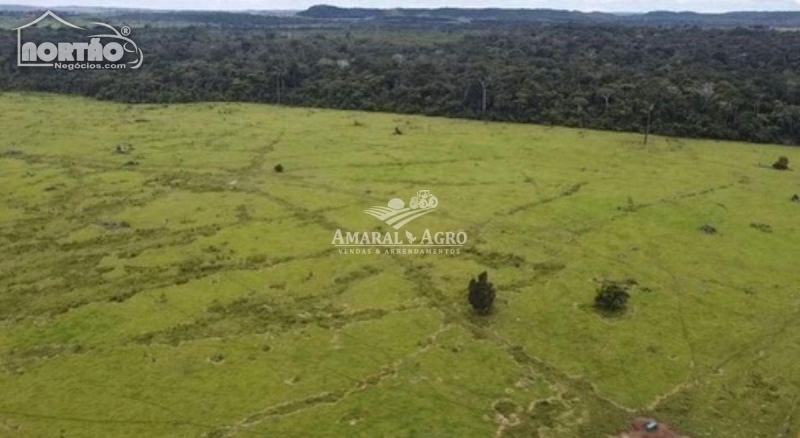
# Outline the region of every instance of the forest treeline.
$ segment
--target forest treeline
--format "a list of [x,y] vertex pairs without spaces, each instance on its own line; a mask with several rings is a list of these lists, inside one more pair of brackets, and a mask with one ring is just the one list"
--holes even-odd
[[[654,134],[792,144],[800,144],[800,32],[762,29],[705,29],[693,27],[647,27],[604,25],[499,26],[487,28],[453,27],[412,28],[351,25],[325,29],[310,27],[242,28],[214,26],[154,27],[135,28],[132,36],[145,53],[144,65],[137,71],[71,71],[16,67],[16,33],[0,31],[0,90],[26,90],[76,94],[131,103],[149,102],[240,101],[333,108],[369,110],[643,132],[649,116]],[[57,41],[65,30],[42,28],[27,30],[40,40]]]
[[467,8],[442,8],[430,9],[398,8],[388,9],[366,8],[345,8],[327,5],[318,5],[297,13],[298,17],[317,19],[347,19],[370,20],[382,22],[403,22],[410,23],[415,21],[464,22],[493,24],[500,23],[578,24],[602,24],[662,26],[691,25],[707,27],[754,26],[794,28],[800,27],[800,11],[745,11],[721,13],[706,13],[659,11],[624,14],[601,12],[585,12],[573,10],[539,9]]

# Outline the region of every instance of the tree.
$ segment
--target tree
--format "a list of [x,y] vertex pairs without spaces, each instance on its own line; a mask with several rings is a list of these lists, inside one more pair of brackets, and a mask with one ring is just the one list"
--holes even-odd
[[597,94],[604,99],[604,113],[608,111],[610,104],[610,97],[614,94],[615,90],[612,88],[606,87],[598,89]]
[[486,112],[487,106],[487,92],[488,80],[484,78],[478,78],[478,82],[480,83],[482,92],[482,98],[481,113],[484,117]]
[[276,67],[274,71],[275,83],[277,103],[279,106],[282,102],[282,92],[285,87],[285,78],[287,74],[287,70],[282,67]]
[[575,110],[578,117],[580,127],[584,127],[584,121],[585,109],[589,104],[588,100],[582,96],[577,95],[572,98],[572,104],[575,105]]
[[604,281],[598,290],[595,299],[594,306],[599,310],[611,313],[615,313],[624,310],[630,296],[628,290],[631,284],[611,281]]
[[655,108],[655,104],[649,104],[647,108],[647,117],[645,134],[644,141],[644,145],[647,145],[649,140],[649,136],[651,131],[652,115],[653,111]]
[[706,100],[712,100],[716,97],[715,84],[712,82],[707,82],[702,84],[697,88],[696,92]]
[[474,278],[470,280],[469,287],[469,296],[468,294],[469,301],[476,313],[483,315],[488,315],[492,310],[496,292],[492,283],[488,282],[488,275],[485,271],[478,275],[478,279],[477,282]]
[[772,166],[774,169],[779,170],[788,170],[789,168],[789,161],[788,157],[784,156],[781,156]]

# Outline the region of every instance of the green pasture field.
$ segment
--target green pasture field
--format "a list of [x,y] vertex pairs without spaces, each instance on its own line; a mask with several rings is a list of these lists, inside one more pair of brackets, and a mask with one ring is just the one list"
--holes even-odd
[[[796,438],[800,431],[800,223],[800,173],[769,168],[781,154],[800,164],[798,148],[655,137],[645,146],[640,135],[387,114],[237,104],[129,105],[39,94],[1,94],[0,99],[0,437],[531,437],[550,438],[603,437],[624,431],[632,417],[650,414],[692,438]],[[458,255],[342,255],[331,244],[335,229],[395,231],[362,211],[396,197],[406,200],[424,188],[439,197],[438,209],[402,228],[418,236],[426,229],[466,231],[469,241]],[[601,281],[635,279],[627,311],[617,316],[602,316],[591,307]],[[498,291],[493,314],[474,316],[466,297],[468,280],[485,270]],[[717,228],[716,235],[699,231],[704,224]]]

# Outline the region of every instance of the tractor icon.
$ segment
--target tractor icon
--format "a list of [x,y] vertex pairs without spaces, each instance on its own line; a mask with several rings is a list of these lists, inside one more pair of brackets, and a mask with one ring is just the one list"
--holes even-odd
[[417,192],[417,196],[411,198],[409,205],[412,210],[421,209],[425,210],[430,209],[436,208],[438,205],[438,198],[431,194],[430,190],[420,190]]

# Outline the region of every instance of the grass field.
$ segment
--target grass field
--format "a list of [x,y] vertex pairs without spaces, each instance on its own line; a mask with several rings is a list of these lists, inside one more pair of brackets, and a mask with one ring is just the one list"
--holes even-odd
[[[691,437],[797,437],[800,432],[800,204],[789,199],[800,190],[800,174],[769,169],[780,154],[800,163],[797,148],[658,138],[645,147],[638,135],[405,116],[236,104],[150,105],[133,106],[46,95],[1,94],[0,109],[0,437],[602,437],[623,431],[633,416],[652,415]],[[423,188],[439,197],[439,209],[403,228],[467,230],[470,240],[459,255],[341,255],[330,245],[334,230],[392,230],[362,210],[397,196],[406,199]],[[590,306],[601,280],[636,279],[627,312],[614,318],[600,315]],[[468,281],[485,269],[499,291],[494,313],[485,317],[473,315],[465,296]],[[702,234],[702,225],[716,226],[718,234]],[[132,145],[130,153],[114,153],[119,144]]]

